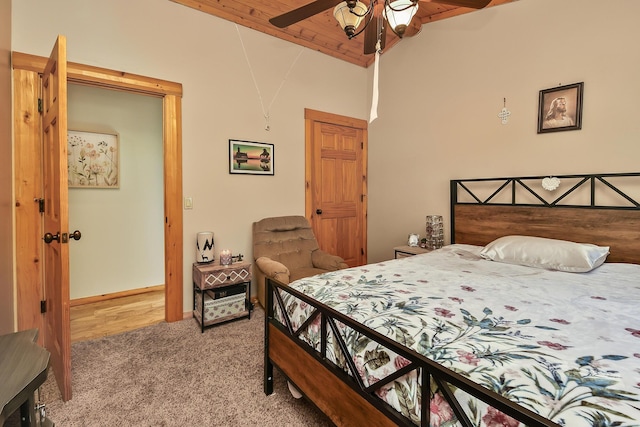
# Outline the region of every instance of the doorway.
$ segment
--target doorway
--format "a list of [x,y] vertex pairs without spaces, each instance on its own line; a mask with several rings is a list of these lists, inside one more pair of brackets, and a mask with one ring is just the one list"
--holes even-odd
[[[158,301],[158,288],[164,293],[162,102],[161,98],[83,85],[69,84],[67,99],[69,142],[68,163],[71,183],[69,187],[69,228],[82,230],[83,237],[69,246],[70,256],[70,270],[71,342],[85,338],[92,328],[101,336],[109,334],[111,330],[122,332],[164,317],[164,301]],[[152,309],[143,317],[123,309],[116,317],[113,313],[119,306],[127,304],[128,296],[138,294],[138,305],[144,293],[153,293]],[[109,309],[101,309],[98,303],[110,299]],[[142,322],[148,314],[152,318]]]
[[313,110],[305,109],[305,148],[306,154],[305,171],[305,214],[309,219],[320,246],[323,250],[342,257],[350,267],[367,264],[367,121]]
[[[43,130],[40,117],[41,93],[43,85],[41,77],[48,62],[48,58],[13,52],[12,57],[14,93],[14,171],[15,193],[16,287],[18,310],[18,330],[35,328],[45,332],[45,320],[58,317],[47,315],[48,306],[44,298],[44,275],[46,268],[41,261],[43,256],[43,231],[41,215],[43,191],[42,164],[44,157],[41,143]],[[171,322],[183,319],[183,241],[182,186],[181,107],[182,88],[180,84],[127,73],[74,63],[67,63],[65,58],[64,63],[67,82],[156,96],[162,99],[164,202],[164,252],[165,320]],[[61,334],[68,338],[62,344],[65,355],[70,353],[68,316],[69,302],[67,281],[66,285],[67,297],[58,304],[51,304],[55,312],[66,314],[67,321],[60,323],[60,327],[67,331]],[[55,371],[65,401],[71,399],[70,358],[61,362],[66,369]],[[61,97],[66,116],[66,89]],[[43,345],[45,336],[41,332],[38,342]]]

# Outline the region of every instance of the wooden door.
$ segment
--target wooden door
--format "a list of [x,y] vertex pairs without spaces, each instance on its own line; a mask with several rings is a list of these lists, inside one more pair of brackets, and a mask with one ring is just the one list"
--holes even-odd
[[42,76],[43,96],[42,128],[43,132],[43,165],[44,219],[43,229],[45,233],[44,258],[44,298],[46,306],[44,345],[51,354],[51,365],[64,401],[71,399],[71,359],[69,293],[69,258],[67,156],[67,83],[66,38],[59,35]]
[[305,109],[307,150],[306,216],[310,219],[315,234],[321,248],[327,252],[341,256],[349,266],[366,265],[366,181],[366,166],[367,126],[366,121]]

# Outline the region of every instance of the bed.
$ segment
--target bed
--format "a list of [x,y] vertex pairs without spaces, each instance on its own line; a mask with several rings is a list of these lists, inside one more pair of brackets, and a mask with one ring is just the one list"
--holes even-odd
[[[265,362],[264,393],[271,394],[274,366],[337,425],[476,426],[639,426],[640,422],[640,316],[636,315],[640,294],[640,206],[633,195],[640,193],[640,173],[621,174],[571,175],[552,177],[551,181],[562,183],[555,191],[542,190],[540,183],[548,178],[542,176],[451,181],[451,245],[427,254],[333,272],[301,280],[287,286],[268,280],[265,328]],[[607,247],[606,263],[582,274],[487,260],[489,244],[506,235],[588,242],[597,248]]]

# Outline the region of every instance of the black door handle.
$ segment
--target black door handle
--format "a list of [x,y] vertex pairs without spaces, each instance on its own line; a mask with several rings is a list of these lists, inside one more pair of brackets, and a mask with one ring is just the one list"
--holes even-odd
[[53,241],[55,241],[59,242],[59,233],[56,233],[54,236],[52,233],[46,232],[43,238],[43,239],[45,242],[45,243],[49,244]]
[[322,209],[316,209],[316,214],[320,215],[323,212]]

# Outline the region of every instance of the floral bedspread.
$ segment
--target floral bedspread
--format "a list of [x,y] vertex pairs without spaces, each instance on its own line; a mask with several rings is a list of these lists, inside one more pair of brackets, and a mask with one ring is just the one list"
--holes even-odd
[[[568,273],[497,263],[479,258],[480,247],[465,245],[450,245],[431,253],[328,273],[300,280],[289,285],[363,324],[531,410],[563,426],[572,427],[640,426],[640,265],[622,264],[606,264],[589,273]],[[368,346],[352,352],[353,359],[367,382],[372,383],[403,365],[403,357],[393,354],[383,363],[367,363],[374,348]],[[398,410],[418,422],[420,407],[406,400],[416,398],[416,387],[411,385],[412,378],[403,378],[403,382],[376,392]],[[464,399],[465,410],[475,425],[491,427],[518,427],[518,422],[472,399]],[[437,396],[430,403],[431,426],[444,427],[457,425],[453,413],[445,401]],[[304,304],[289,297],[287,310],[299,324],[307,317]]]

